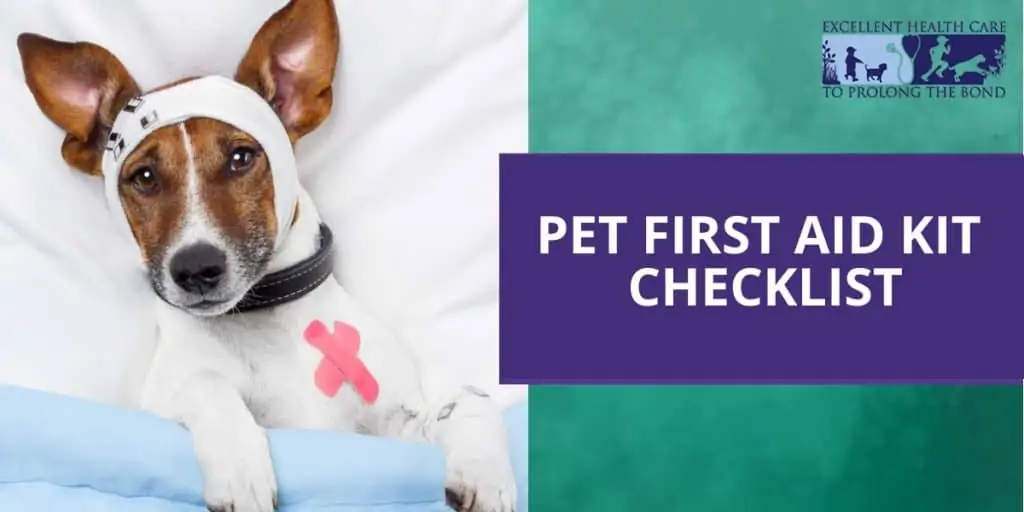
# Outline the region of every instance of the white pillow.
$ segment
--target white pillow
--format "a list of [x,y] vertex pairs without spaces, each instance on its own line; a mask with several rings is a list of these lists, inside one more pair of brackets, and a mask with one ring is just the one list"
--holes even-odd
[[[520,400],[524,388],[497,386],[497,153],[527,151],[526,0],[424,2],[417,0],[338,1],[343,38],[334,112],[322,128],[298,144],[299,169],[325,220],[336,230],[339,279],[360,302],[393,325],[426,364],[491,390],[505,405]],[[144,89],[186,76],[212,73],[231,74],[260,24],[285,2],[278,0],[141,0],[113,5],[108,0],[27,0],[5,8],[0,27],[0,83],[6,116],[0,126],[0,296],[0,381],[117,404],[133,405],[154,343],[151,291],[132,266],[133,249],[117,235],[106,211],[99,181],[70,170],[58,155],[63,134],[41,114],[25,85],[14,38],[25,30],[61,40],[86,40],[101,44],[118,56]]]

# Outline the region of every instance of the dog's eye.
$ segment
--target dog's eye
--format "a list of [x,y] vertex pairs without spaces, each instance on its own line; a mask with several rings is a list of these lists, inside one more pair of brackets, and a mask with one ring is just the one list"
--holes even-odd
[[141,194],[148,195],[155,193],[158,186],[158,179],[155,169],[149,166],[142,166],[133,171],[129,178],[131,184],[134,189]]
[[257,154],[254,149],[246,147],[240,147],[233,150],[230,155],[228,164],[229,170],[233,173],[242,173],[251,169],[255,162]]

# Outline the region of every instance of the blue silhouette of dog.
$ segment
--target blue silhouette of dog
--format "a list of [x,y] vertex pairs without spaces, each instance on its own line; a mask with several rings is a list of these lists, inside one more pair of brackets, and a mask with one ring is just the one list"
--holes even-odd
[[887,63],[881,63],[878,67],[874,68],[868,67],[865,63],[866,77],[866,81],[871,81],[873,78],[880,83],[882,82],[883,75],[887,68]]

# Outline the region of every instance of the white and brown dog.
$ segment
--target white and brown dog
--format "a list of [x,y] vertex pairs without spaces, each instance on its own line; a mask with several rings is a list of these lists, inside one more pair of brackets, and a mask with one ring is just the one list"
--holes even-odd
[[114,215],[136,243],[156,297],[159,341],[142,398],[144,408],[181,423],[191,432],[204,480],[204,496],[210,510],[243,512],[270,511],[276,507],[276,480],[264,428],[333,429],[435,443],[443,449],[447,463],[446,494],[450,505],[462,511],[514,511],[515,491],[501,411],[484,392],[451,378],[438,380],[441,370],[418,368],[410,353],[385,327],[367,315],[331,276],[331,232],[323,226],[309,197],[298,184],[292,145],[322,123],[332,108],[332,88],[339,48],[339,30],[332,0],[292,0],[261,26],[232,80],[218,77],[191,78],[143,93],[117,57],[95,44],[61,42],[26,33],[17,39],[28,86],[44,114],[67,133],[61,149],[66,163],[82,172],[104,178]]

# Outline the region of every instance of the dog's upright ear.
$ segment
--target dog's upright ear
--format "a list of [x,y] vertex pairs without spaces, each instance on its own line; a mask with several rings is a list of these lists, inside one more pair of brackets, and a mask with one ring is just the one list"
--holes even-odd
[[255,36],[247,53],[238,67],[235,79],[263,96],[277,111],[293,142],[317,128],[330,113],[333,100],[332,85],[338,58],[340,40],[337,16],[333,0],[292,0],[267,20]]
[[99,176],[102,172],[102,157],[110,127],[120,110],[129,99],[140,94],[139,87],[120,61],[107,50],[95,44],[84,42],[73,43],[57,41],[36,34],[24,33],[16,39],[27,84],[42,112],[67,133],[61,149],[63,157],[68,164],[85,173]]

